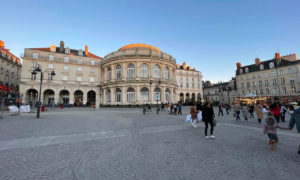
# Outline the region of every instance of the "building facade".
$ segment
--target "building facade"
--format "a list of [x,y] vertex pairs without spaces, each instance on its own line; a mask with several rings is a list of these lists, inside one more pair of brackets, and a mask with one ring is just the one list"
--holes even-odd
[[[85,50],[79,50],[71,49],[68,47],[64,48],[64,43],[62,40],[59,47],[52,45],[46,48],[27,48],[24,50],[23,61],[23,67],[21,77],[20,91],[23,95],[23,102],[33,104],[37,102],[40,85],[40,74],[32,75],[33,70],[39,66],[44,75],[41,93],[41,99],[42,103],[47,105],[54,104],[73,104],[78,106],[84,104],[95,104],[100,101],[100,89],[99,85],[101,72],[100,69],[100,64],[101,58],[93,54],[88,51],[88,46],[85,47]],[[57,75],[51,77],[52,70]]]
[[[191,99],[200,100],[202,97],[202,73],[189,67],[176,65],[176,59],[153,46],[145,44],[132,44],[121,47],[120,49],[101,58],[89,52],[87,45],[84,51],[71,49],[64,46],[64,42],[61,42],[59,47],[52,45],[46,48],[26,48],[23,57],[23,67],[20,90],[23,95],[23,102],[33,104],[37,102],[40,83],[40,74],[34,75],[32,73],[38,66],[42,69],[44,74],[41,99],[42,103],[47,105],[58,104],[73,104],[78,106],[94,104],[98,107],[100,105],[134,105],[164,103],[175,103],[181,100],[180,94],[184,94],[185,99]],[[52,77],[53,70],[56,75]]]
[[221,104],[232,104],[238,96],[237,93],[236,79],[234,78],[233,78],[228,82],[224,83],[223,82],[219,91],[219,99]]
[[281,99],[284,98],[289,98],[291,99],[299,97],[300,93],[300,62],[297,58],[296,54],[293,54],[281,57],[279,53],[275,53],[275,57],[273,59],[261,62],[259,58],[255,58],[255,64],[250,65],[246,66],[242,66],[241,63],[237,63],[236,77],[238,94],[239,97],[244,97],[250,94],[254,94],[258,96],[273,98],[276,97]]
[[185,62],[181,65],[177,64],[176,76],[177,88],[177,101],[184,102],[202,101],[203,99],[202,80],[202,74],[194,68],[192,70],[191,66],[187,66],[186,62]]
[[4,42],[0,40],[0,68],[1,66],[0,73],[0,96],[3,97],[9,94],[15,94],[19,92],[19,87],[21,71],[22,66],[21,63],[20,59],[11,53],[10,50],[5,48],[5,44]]
[[220,85],[218,84],[214,84],[216,85],[208,86],[203,88],[204,96],[204,100],[206,101],[215,102],[219,102],[220,100]]
[[159,103],[176,102],[176,60],[171,56],[163,52],[156,47],[144,44],[131,44],[120,48],[120,49],[105,56],[101,62],[101,80],[100,84],[101,90],[101,104],[108,105],[127,105],[150,104]]

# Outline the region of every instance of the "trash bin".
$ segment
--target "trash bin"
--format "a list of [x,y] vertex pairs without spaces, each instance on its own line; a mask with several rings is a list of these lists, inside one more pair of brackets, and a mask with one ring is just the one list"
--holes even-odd
[[61,109],[64,109],[64,105],[62,103],[61,105]]
[[45,112],[45,107],[44,104],[41,108],[41,112]]

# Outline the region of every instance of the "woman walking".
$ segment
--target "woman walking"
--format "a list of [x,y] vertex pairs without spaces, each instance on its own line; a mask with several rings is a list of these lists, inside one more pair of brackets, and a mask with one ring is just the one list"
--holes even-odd
[[246,123],[247,121],[248,123],[249,115],[249,109],[248,105],[244,104],[243,103],[242,109],[242,113]]
[[234,111],[236,114],[236,121],[241,120],[240,116],[240,112],[241,108],[240,102],[237,102],[234,106]]
[[255,106],[255,110],[257,115],[259,125],[260,123],[261,125],[261,121],[263,118],[263,112],[262,111],[263,107],[261,106],[259,101],[258,100]]
[[[206,122],[205,123],[205,137],[206,139],[211,138],[213,139],[216,137],[213,135],[214,123],[213,125],[213,120],[215,115],[214,114],[213,108],[212,108],[210,103],[208,102],[206,102],[203,108],[202,113],[202,121]],[[208,125],[209,123],[211,127],[210,133],[210,137],[207,135]]]

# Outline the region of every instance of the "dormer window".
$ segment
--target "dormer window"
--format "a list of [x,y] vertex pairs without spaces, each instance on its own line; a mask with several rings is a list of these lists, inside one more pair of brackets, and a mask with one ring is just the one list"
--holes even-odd
[[245,68],[245,72],[248,73],[249,71],[249,69],[247,68]]
[[78,64],[82,64],[82,59],[78,59]]
[[269,65],[270,68],[274,68],[274,63],[271,62]]
[[70,49],[71,48],[67,47],[65,49],[65,54],[70,54]]
[[243,74],[243,69],[240,69],[239,73],[240,71],[240,74]]
[[264,65],[262,63],[260,66],[260,70],[264,70]]
[[78,49],[78,54],[79,56],[83,56],[83,50],[81,48],[79,51]]
[[53,61],[54,59],[54,55],[49,55],[49,60]]
[[38,59],[38,53],[33,53],[32,55],[33,59]]

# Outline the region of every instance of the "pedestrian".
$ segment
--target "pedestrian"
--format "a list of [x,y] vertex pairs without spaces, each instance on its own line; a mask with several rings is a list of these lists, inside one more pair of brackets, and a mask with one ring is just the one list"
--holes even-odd
[[289,128],[280,127],[277,123],[275,119],[275,118],[271,112],[269,112],[267,118],[266,117],[266,122],[264,124],[264,134],[267,134],[269,138],[269,143],[271,147],[272,150],[275,150],[276,148],[276,143],[278,143],[278,137],[276,131],[277,127],[278,128],[286,130],[289,130]]
[[288,114],[291,115],[292,115],[294,110],[296,109],[294,107],[291,103],[288,108]]
[[280,105],[280,118],[281,122],[285,122],[285,117],[286,109],[285,105]]
[[243,103],[242,108],[242,113],[246,123],[247,121],[248,123],[249,113],[249,108],[247,104]]
[[240,116],[240,112],[241,108],[240,102],[237,102],[234,106],[234,112],[236,115],[236,121],[241,120]]
[[201,111],[202,109],[202,103],[200,102],[199,101],[196,105],[196,109],[197,111]]
[[171,108],[171,104],[169,102],[168,104],[168,112],[170,112]]
[[[296,123],[297,132],[300,133],[300,102],[298,102],[298,105],[293,112],[293,114],[292,114],[290,119],[289,126],[289,127],[291,131],[294,127]],[[300,146],[299,144],[298,150],[298,154],[300,154]]]
[[[213,108],[212,107],[210,103],[208,102],[206,102],[203,108],[202,113],[202,121],[204,121],[205,125],[205,137],[206,139],[210,138],[214,139],[216,137],[213,134],[214,127],[214,123],[213,123],[215,115],[214,114]],[[210,136],[207,135],[208,125],[209,123],[211,127],[210,132]]]
[[190,109],[190,112],[192,121],[192,125],[193,127],[197,127],[197,124],[195,123],[198,123],[198,117],[197,116],[198,112],[194,106],[193,105]]
[[151,112],[151,105],[148,105],[148,112]]
[[174,110],[174,114],[177,115],[177,105],[175,103],[173,108]]
[[223,105],[219,104],[219,111],[218,116],[220,116],[220,113],[223,117],[223,111],[222,106]]
[[165,112],[165,107],[164,109],[165,105],[164,103],[161,103],[161,109],[163,110],[160,110]]
[[260,105],[260,101],[257,101],[255,107],[255,111],[258,119],[258,123],[261,124],[261,120],[263,119],[263,110],[262,112],[263,107]]
[[226,104],[225,107],[227,115],[229,114],[229,104]]
[[173,112],[173,110],[174,106],[173,103],[171,103],[170,114],[174,113]]
[[272,112],[274,116],[278,121],[279,123],[280,121],[280,109],[279,104],[276,103],[278,102],[274,102],[274,103],[270,105],[270,112]]
[[182,115],[182,105],[180,104],[178,104],[178,114]]
[[253,116],[254,110],[254,105],[252,104],[250,104],[249,108],[250,118],[254,118],[254,114]]

